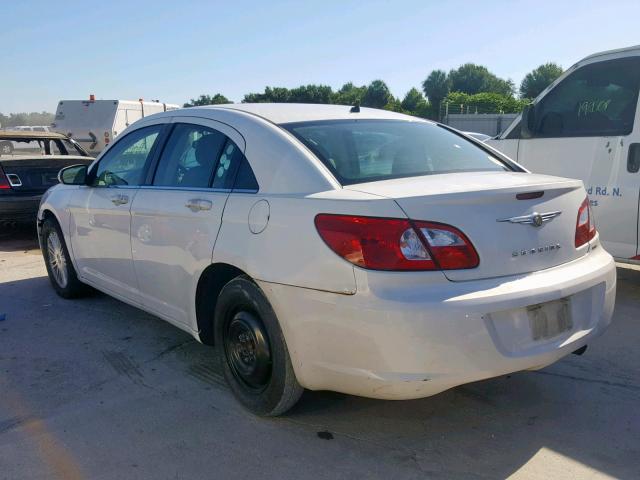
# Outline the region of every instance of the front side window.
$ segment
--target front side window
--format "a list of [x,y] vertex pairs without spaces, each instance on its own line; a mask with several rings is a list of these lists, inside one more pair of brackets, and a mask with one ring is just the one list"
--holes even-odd
[[92,186],[137,186],[142,184],[147,163],[150,159],[152,150],[159,136],[163,125],[154,125],[137,130],[116,142],[100,161],[93,176]]
[[509,169],[502,162],[477,145],[446,129],[430,123],[398,120],[333,120],[329,121],[307,122],[282,125],[307,146],[332,172],[343,185],[397,178],[467,171],[504,171]]
[[155,174],[153,185],[189,188],[205,188],[209,186],[213,171],[226,140],[226,136],[219,132],[203,126],[187,124],[177,124],[174,128],[164,150]]
[[554,87],[548,94],[541,99],[535,107],[535,122],[533,130],[533,137],[563,137],[628,135],[632,131],[638,98],[638,91],[640,84],[640,57],[632,57],[595,63],[577,69]]

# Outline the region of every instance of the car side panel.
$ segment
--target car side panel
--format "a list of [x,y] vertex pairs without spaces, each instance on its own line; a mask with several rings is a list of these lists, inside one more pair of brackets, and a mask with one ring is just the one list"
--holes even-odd
[[268,195],[232,193],[227,202],[220,231],[213,254],[213,262],[224,262],[238,267],[255,279],[350,295],[356,293],[356,287],[352,264],[341,258],[326,245],[316,230],[314,219],[317,214],[326,212],[373,216],[404,217],[403,213],[394,201],[367,194],[343,190],[301,197],[288,195]]
[[[67,207],[73,194],[79,187],[75,186],[59,185],[47,191],[43,197],[38,214],[38,226],[39,228],[47,211],[52,213],[61,227],[64,237],[65,242],[69,251],[74,268],[78,271],[78,267],[72,246],[70,234],[72,219]],[[196,329],[190,328],[193,326],[178,322],[165,313],[150,310],[140,302],[132,299],[128,296],[123,295],[118,291],[107,289],[102,285],[98,285],[84,278],[84,282],[99,290],[103,291],[107,294],[124,302],[158,316],[168,322],[192,335],[196,340],[200,340]]]

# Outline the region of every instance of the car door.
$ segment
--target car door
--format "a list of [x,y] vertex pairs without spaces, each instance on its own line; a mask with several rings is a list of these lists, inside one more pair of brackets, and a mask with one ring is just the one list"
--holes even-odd
[[70,226],[71,244],[79,275],[85,280],[99,288],[131,300],[139,300],[137,282],[132,262],[130,234],[131,217],[130,208],[140,186],[143,182],[161,136],[163,128],[162,123],[138,129],[129,133],[112,146],[91,169],[88,180],[88,185],[80,187],[73,193],[69,205],[71,219]]
[[242,156],[245,144],[241,135],[229,126],[210,120],[187,117],[176,117],[152,178],[148,179],[148,185],[141,188],[132,204],[132,253],[138,282],[145,306],[167,320],[189,326],[195,318],[195,293],[200,274],[210,264],[214,245],[218,234],[226,201],[232,188],[238,155]]
[[521,138],[518,145],[517,161],[536,173],[542,173],[582,179],[587,189],[602,242],[606,249],[619,258],[631,258],[637,255],[638,219],[638,207],[640,184],[640,175],[634,170],[636,146],[640,141],[640,126],[637,118],[638,92],[640,81],[640,57],[628,57],[588,64],[578,67],[536,103],[532,138]]

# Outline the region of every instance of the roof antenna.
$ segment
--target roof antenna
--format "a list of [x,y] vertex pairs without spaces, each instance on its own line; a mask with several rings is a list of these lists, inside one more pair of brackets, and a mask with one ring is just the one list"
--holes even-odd
[[356,100],[354,106],[351,107],[350,112],[351,113],[359,113],[360,111],[360,101],[358,100]]

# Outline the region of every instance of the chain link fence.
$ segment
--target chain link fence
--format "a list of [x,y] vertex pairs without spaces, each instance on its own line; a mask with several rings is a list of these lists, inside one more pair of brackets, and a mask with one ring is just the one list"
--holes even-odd
[[494,107],[490,107],[481,105],[461,104],[456,104],[449,102],[443,102],[441,106],[439,114],[441,122],[459,130],[464,131],[482,133],[491,136],[495,136],[501,134],[519,115],[519,113],[506,113]]

